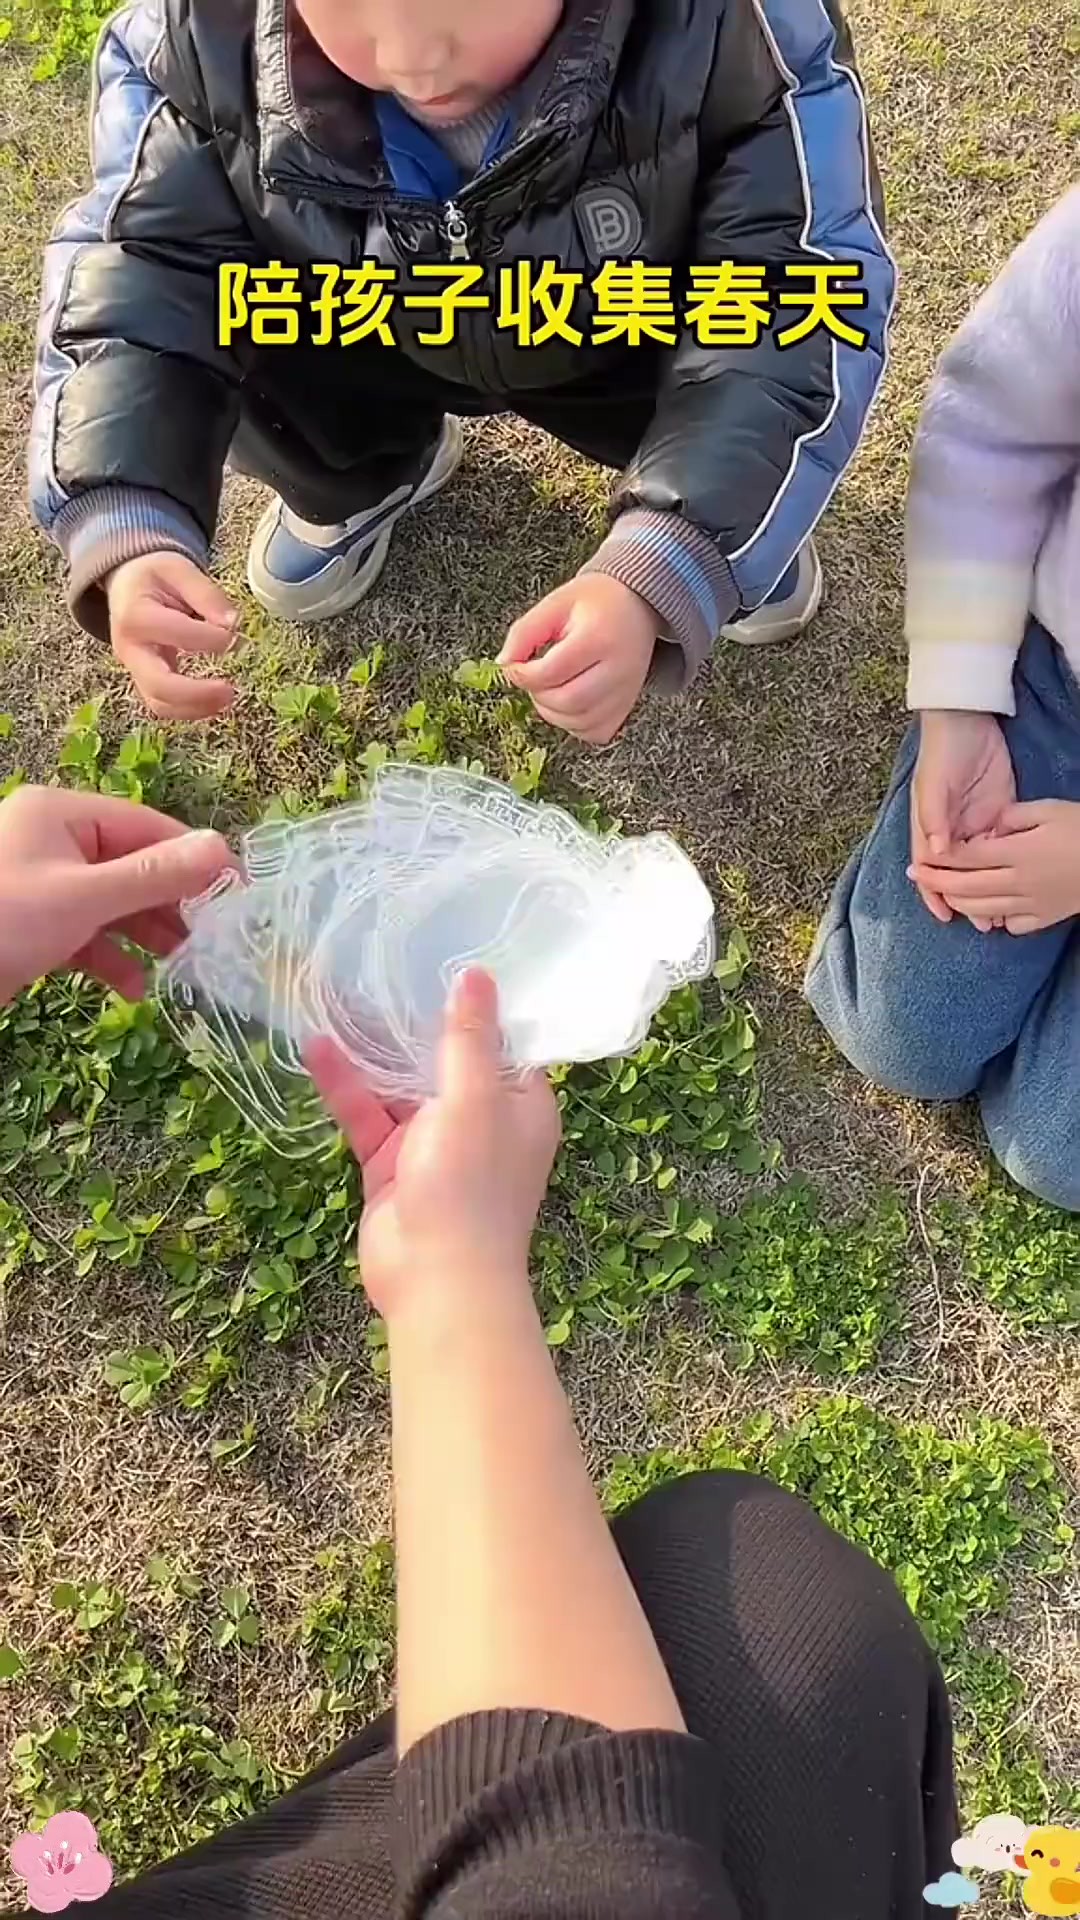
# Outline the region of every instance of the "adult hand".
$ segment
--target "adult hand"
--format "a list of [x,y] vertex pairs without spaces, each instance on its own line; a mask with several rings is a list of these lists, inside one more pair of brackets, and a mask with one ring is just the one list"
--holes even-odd
[[999,817],[996,834],[973,839],[936,865],[915,867],[911,874],[921,888],[946,891],[949,899],[979,927],[1002,926],[1015,936],[1035,932],[1080,914],[1080,803],[1049,800],[1012,805]]
[[537,1072],[520,1084],[503,1073],[495,984],[486,974],[471,972],[460,982],[448,1008],[441,1048],[438,1095],[410,1114],[392,1113],[368,1092],[362,1078],[330,1040],[313,1040],[306,1055],[311,1074],[364,1170],[365,1205],[359,1243],[362,1278],[375,1309],[389,1321],[416,1297],[460,1289],[462,1312],[485,1312],[485,1299],[526,1278],[531,1237],[561,1134],[556,1100],[546,1076]]
[[528,693],[541,719],[591,744],[604,745],[615,739],[640,696],[648,674],[658,636],[657,614],[641,597],[620,582],[601,573],[578,576],[549,595],[513,625],[498,659],[511,683]]
[[[1015,773],[999,720],[992,714],[961,711],[924,711],[921,716],[920,750],[911,789],[911,836],[912,868],[916,872],[948,863],[948,856],[967,840],[995,832],[1002,814],[1016,799]],[[928,910],[944,924],[966,909],[938,890],[917,880],[918,889]],[[989,931],[993,923],[969,914],[981,931]]]
[[234,645],[240,615],[226,594],[189,557],[167,550],[138,557],[115,568],[106,584],[112,645],[116,657],[127,670],[150,712],[163,719],[202,720],[224,712],[235,699],[235,690],[225,678],[188,678],[178,669],[181,656],[224,655]]
[[94,794],[22,787],[0,805],[0,1003],[48,971],[67,965],[94,975],[130,999],[140,998],[145,987],[143,966],[115,940],[121,934],[157,956],[167,955],[187,934],[177,904],[204,891],[235,860],[226,842],[214,832],[194,832],[146,807]]

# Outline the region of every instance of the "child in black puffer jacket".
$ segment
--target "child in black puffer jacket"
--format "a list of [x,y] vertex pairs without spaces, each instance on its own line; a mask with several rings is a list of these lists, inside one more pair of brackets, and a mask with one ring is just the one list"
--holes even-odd
[[515,624],[501,658],[548,722],[595,742],[617,734],[649,678],[684,687],[721,633],[749,642],[790,637],[807,626],[822,585],[811,534],[856,446],[881,377],[896,277],[884,242],[870,139],[847,31],[834,0],[455,0],[147,0],[116,15],[101,38],[93,112],[96,186],[61,218],[47,252],[32,453],[34,511],[66,555],[77,617],[111,642],[155,713],[198,718],[229,704],[228,681],[184,678],[183,655],[227,651],[237,615],[205,571],[227,459],[274,490],[250,549],[249,582],[259,602],[282,617],[311,623],[357,603],[379,576],[397,520],[449,480],[461,456],[459,416],[513,410],[621,473],[608,536],[584,569]]

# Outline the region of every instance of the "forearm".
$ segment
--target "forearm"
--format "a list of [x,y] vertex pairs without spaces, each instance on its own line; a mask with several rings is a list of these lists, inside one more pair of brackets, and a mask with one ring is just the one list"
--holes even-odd
[[682,1729],[684,1723],[653,1637],[605,1522],[524,1276],[491,1289],[476,1313],[463,1306],[472,1290],[440,1275],[438,1290],[415,1288],[422,1302],[390,1323],[398,1590],[398,1740],[402,1754],[433,1729],[464,1714],[501,1708],[543,1708],[619,1729]]

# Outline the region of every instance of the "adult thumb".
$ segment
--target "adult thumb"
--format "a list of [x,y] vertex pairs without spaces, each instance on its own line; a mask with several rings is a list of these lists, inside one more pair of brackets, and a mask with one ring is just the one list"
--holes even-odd
[[489,1097],[497,1088],[502,1058],[502,1044],[498,1021],[498,994],[494,979],[482,971],[473,969],[465,973],[455,985],[445,1015],[439,1062],[439,1095],[455,1104],[470,1104]]
[[224,837],[214,831],[196,831],[161,841],[124,856],[82,869],[82,888],[100,927],[112,925],[137,913],[175,905],[203,894],[227,870],[236,868],[236,859]]

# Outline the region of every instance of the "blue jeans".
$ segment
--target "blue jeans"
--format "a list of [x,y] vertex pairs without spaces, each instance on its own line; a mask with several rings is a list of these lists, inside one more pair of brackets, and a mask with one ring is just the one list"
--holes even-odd
[[[1014,1180],[1057,1206],[1080,1213],[1080,922],[1073,919],[1033,935],[980,934],[962,917],[944,925],[933,918],[905,873],[910,860],[910,785],[918,750],[918,721],[901,747],[889,790],[873,830],[841,876],[814,945],[805,985],[809,1002],[843,1054],[872,1081],[904,1095],[943,1102],[977,1094],[992,1150]],[[1016,717],[1002,720],[1022,800],[1056,798],[1080,802],[1080,688],[1052,638],[1032,620],[1015,670]]]

